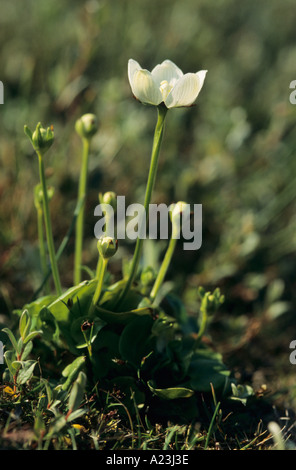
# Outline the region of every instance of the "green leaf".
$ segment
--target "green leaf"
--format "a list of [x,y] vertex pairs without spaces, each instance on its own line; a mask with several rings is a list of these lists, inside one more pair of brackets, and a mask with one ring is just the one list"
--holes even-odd
[[27,309],[26,308],[23,312],[19,321],[19,329],[21,338],[24,340],[26,335],[30,328],[31,320]]
[[[122,280],[117,282],[105,289],[100,302],[100,306],[109,310],[113,311],[116,304],[119,296],[126,283],[126,280]],[[131,310],[140,303],[142,299],[142,295],[138,291],[131,289],[120,306],[122,312]]]
[[27,136],[31,142],[32,144],[32,132],[30,128],[26,125],[24,127],[24,132]]
[[13,377],[15,373],[15,370],[13,366],[12,367],[12,363],[15,358],[15,353],[12,351],[6,351],[4,354],[5,361],[9,371]]
[[44,333],[40,330],[36,330],[38,331],[33,331],[25,338],[24,343],[24,344],[28,343],[28,342],[33,340],[35,337],[40,336]]
[[288,311],[291,307],[291,306],[289,302],[281,301],[277,301],[270,305],[267,310],[266,313],[270,319],[274,320],[281,315],[282,315]]
[[10,340],[12,345],[16,352],[18,351],[18,344],[16,339],[12,331],[8,328],[3,328],[2,331],[6,333],[8,336]]
[[97,305],[96,310],[97,315],[103,320],[110,324],[118,324],[125,325],[134,320],[135,318],[140,317],[148,316],[150,317],[153,310],[151,307],[145,307],[132,310],[123,312],[114,312],[103,308]]
[[47,296],[43,296],[28,304],[25,304],[24,308],[29,312],[30,317],[38,316],[39,313],[42,308],[47,306],[53,302],[57,297],[56,295],[45,295]]
[[145,356],[153,350],[153,344],[151,332],[153,321],[150,316],[143,316],[135,319],[125,327],[121,335],[119,346],[119,351],[123,359],[127,361],[131,364],[138,369],[141,365],[142,360],[144,356]]
[[67,418],[67,422],[69,422],[74,421],[74,420],[79,418],[84,415],[87,411],[88,410],[81,408],[83,409],[78,409],[72,412],[71,413]]
[[17,383],[20,385],[24,384],[30,380],[33,375],[34,370],[35,366],[37,363],[37,361],[29,360],[27,361],[22,361],[22,367],[19,371],[17,378]]
[[119,342],[120,336],[109,328],[105,326],[98,334],[92,346],[93,356],[92,365],[92,369],[94,376],[94,381],[100,380],[108,374],[110,369],[114,370],[116,374],[121,373],[122,375],[122,366],[120,366],[120,373],[117,366],[112,359],[120,357],[119,348]]
[[[81,317],[84,313],[88,311],[97,283],[97,279],[94,279],[90,281],[84,281],[78,285],[69,289],[62,295],[54,300],[51,304],[47,305],[48,309],[56,319],[57,321],[62,322],[68,322],[70,314],[71,309],[71,317]],[[68,307],[70,303],[71,307]]]
[[190,383],[193,390],[203,392],[211,392],[211,383],[215,390],[223,389],[228,379],[230,372],[223,363],[221,354],[206,349],[204,350],[199,350],[194,353],[188,370],[188,374],[190,377]]
[[284,281],[281,279],[275,279],[268,285],[266,293],[266,305],[270,305],[280,299],[284,292],[285,286]]
[[101,329],[97,336],[93,346],[93,351],[96,352],[100,351],[102,349],[108,349],[112,353],[115,358],[119,355],[119,351],[118,347],[120,338],[120,335],[116,333],[109,328],[107,327],[103,327],[105,328]]
[[63,370],[62,375],[67,378],[66,382],[62,385],[62,390],[67,390],[77,377],[79,373],[83,367],[85,363],[85,356],[81,356],[77,358]]
[[42,377],[41,382],[45,387],[47,399],[48,405],[51,404],[51,403],[53,399],[53,392],[51,387],[47,379],[43,379]]
[[231,383],[232,397],[231,395],[230,400],[239,401],[245,405],[247,404],[248,398],[249,398],[254,395],[254,391],[252,387],[248,385],[240,385],[242,384],[237,385],[233,383]]
[[58,323],[56,319],[52,314],[47,307],[43,307],[40,311],[36,325],[38,329],[42,330],[43,334],[44,335],[42,335],[45,340],[50,341],[58,342],[60,334],[60,331]]
[[160,389],[156,388],[152,385],[152,381],[148,381],[147,383],[149,388],[153,393],[154,394],[160,398],[166,400],[171,400],[183,398],[188,398],[193,396],[195,392],[192,390],[188,388],[182,387],[172,387]]
[[87,378],[84,372],[80,371],[78,377],[74,383],[70,393],[68,405],[68,407],[71,412],[77,410],[81,403],[84,395]]
[[19,357],[21,352],[22,351],[23,345],[24,344],[23,341],[22,337],[20,337],[17,344],[17,351],[16,351],[18,355]]
[[14,370],[14,373],[22,368],[22,361],[13,361],[11,364]]
[[194,340],[190,338],[185,338],[187,339],[181,338],[183,339],[177,339],[172,341],[167,344],[166,348],[166,352],[169,359],[174,369],[178,371],[177,374],[179,380],[183,380],[187,374],[191,361],[193,353],[192,347],[194,343]]
[[29,355],[31,352],[33,347],[33,343],[32,341],[28,341],[25,346],[22,353],[22,360],[26,360]]
[[64,415],[58,415],[51,423],[48,433],[46,437],[49,439],[50,438],[54,435],[57,434],[59,434],[62,430],[67,424],[67,423],[66,419]]

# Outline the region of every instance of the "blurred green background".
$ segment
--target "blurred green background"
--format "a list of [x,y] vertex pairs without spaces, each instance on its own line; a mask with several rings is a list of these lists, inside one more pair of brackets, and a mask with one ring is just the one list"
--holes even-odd
[[[203,245],[198,252],[183,252],[180,244],[167,277],[185,302],[189,313],[195,315],[198,308],[197,285],[211,289],[219,286],[226,297],[225,304],[211,325],[212,341],[240,377],[258,383],[265,381],[290,403],[295,404],[294,368],[289,362],[289,344],[296,336],[295,312],[296,208],[295,107],[289,102],[290,82],[296,79],[295,7],[293,0],[260,0],[210,2],[206,0],[94,0],[0,1],[0,78],[4,84],[6,102],[0,108],[1,279],[0,314],[5,315],[29,301],[40,282],[40,272],[33,188],[38,181],[38,164],[30,143],[22,131],[25,123],[33,129],[40,120],[44,126],[54,125],[56,140],[46,157],[48,182],[56,188],[51,205],[55,241],[58,246],[70,225],[76,200],[81,157],[81,143],[74,130],[75,120],[86,112],[96,113],[100,128],[92,143],[85,231],[84,263],[94,269],[97,255],[93,229],[96,221],[93,212],[100,191],[113,190],[127,198],[127,203],[143,201],[156,115],[155,108],[142,106],[132,98],[127,76],[127,62],[131,57],[150,70],[165,59],[172,59],[185,73],[208,69],[208,75],[195,107],[171,110],[168,114],[153,202],[169,204],[178,200],[203,204]],[[71,287],[73,262],[73,238],[59,263],[64,286]],[[146,257],[156,266],[166,244],[159,242],[152,247],[147,243]],[[124,242],[113,265],[113,273],[120,276],[120,258],[132,252],[132,245]]]

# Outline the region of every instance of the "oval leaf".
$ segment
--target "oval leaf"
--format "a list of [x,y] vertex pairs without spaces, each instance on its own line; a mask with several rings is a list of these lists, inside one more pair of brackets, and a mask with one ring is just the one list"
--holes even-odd
[[190,389],[182,387],[173,387],[161,389],[154,388],[151,383],[151,381],[148,381],[147,383],[150,390],[157,396],[165,400],[171,400],[183,398],[188,398],[194,395],[194,391]]

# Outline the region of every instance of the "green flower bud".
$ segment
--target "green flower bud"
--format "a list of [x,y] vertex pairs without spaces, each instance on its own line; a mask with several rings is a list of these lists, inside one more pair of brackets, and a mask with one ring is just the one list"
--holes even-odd
[[53,143],[54,139],[54,137],[53,126],[51,126],[46,129],[42,127],[41,128],[41,123],[38,123],[35,131],[33,132],[31,140],[33,146],[36,151],[38,151],[43,154],[50,148]]
[[90,113],[84,115],[76,121],[75,125],[75,129],[81,138],[85,138],[89,139],[97,132],[98,128],[97,119],[95,115]]
[[103,259],[108,259],[115,255],[117,251],[118,247],[118,241],[114,238],[106,236],[102,236],[98,241],[97,243],[97,247],[100,255],[101,255]]
[[115,212],[117,208],[117,197],[115,192],[111,191],[105,193],[104,194],[99,196],[100,203],[105,204],[111,205],[111,206]]
[[208,315],[213,315],[218,309],[224,301],[224,296],[220,294],[220,289],[216,288],[213,293],[209,292],[205,292],[204,290],[200,291],[199,289],[199,292],[201,300],[201,310],[202,310],[206,311]]

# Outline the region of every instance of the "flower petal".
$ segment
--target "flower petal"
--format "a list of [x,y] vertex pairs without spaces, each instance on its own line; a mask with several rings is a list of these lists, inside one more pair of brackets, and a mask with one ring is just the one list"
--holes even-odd
[[130,83],[131,85],[132,91],[136,98],[140,101],[147,104],[158,105],[162,102],[162,95],[160,90],[157,84],[154,80],[150,72],[144,69],[136,70],[132,75],[132,79]]
[[169,108],[176,107],[189,106],[193,104],[202,88],[207,71],[200,71],[195,74],[193,73],[188,73],[184,75],[178,80],[176,84],[171,91],[165,101],[165,105]]
[[132,79],[134,74],[137,70],[141,70],[142,68],[138,62],[132,59],[129,59],[128,64],[128,76],[130,84],[132,84]]
[[166,60],[159,64],[155,67],[154,68],[151,73],[156,82],[160,85],[161,82],[165,80],[166,81],[173,86],[177,80],[183,76],[183,73],[180,68],[177,67],[173,62],[169,60]]
[[200,91],[202,87],[204,83],[204,82],[207,72],[207,70],[202,70],[196,73],[197,77],[198,76],[200,83]]

